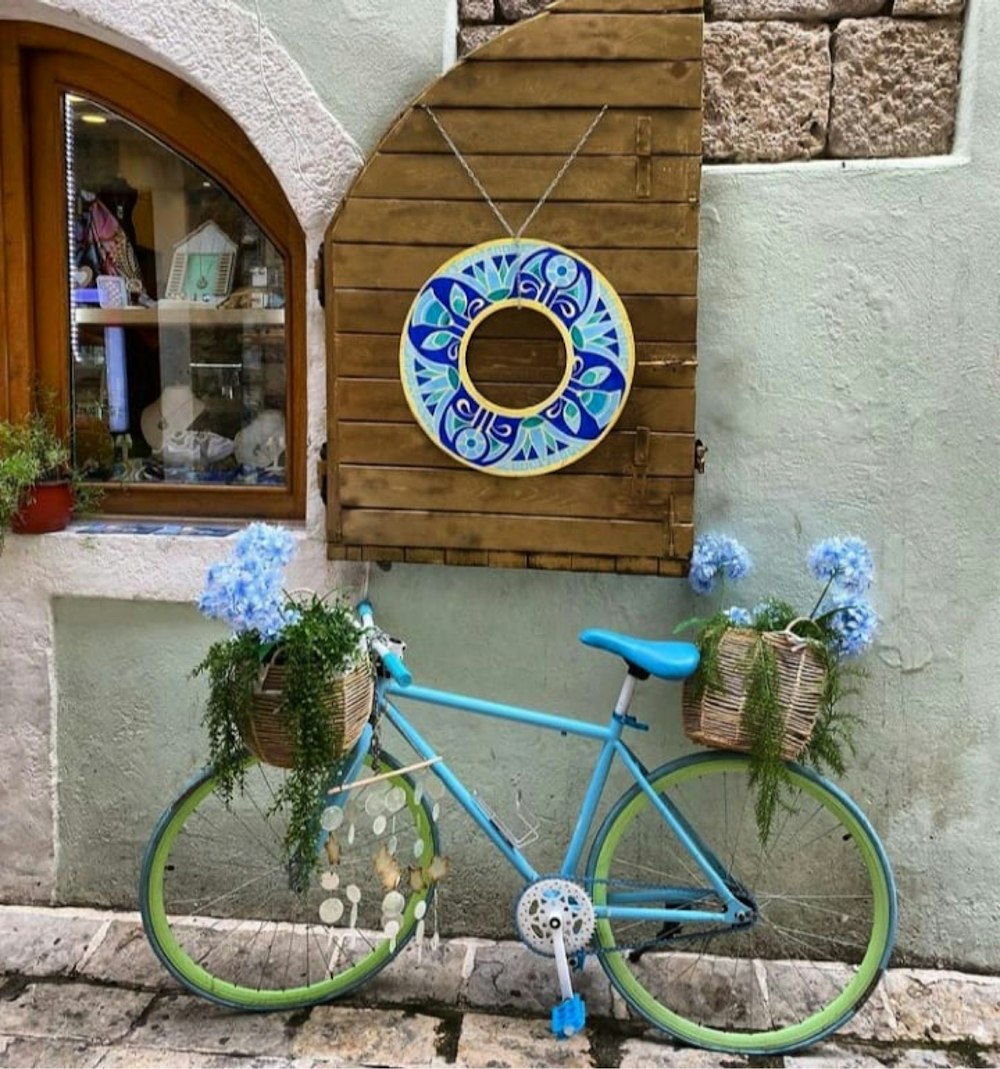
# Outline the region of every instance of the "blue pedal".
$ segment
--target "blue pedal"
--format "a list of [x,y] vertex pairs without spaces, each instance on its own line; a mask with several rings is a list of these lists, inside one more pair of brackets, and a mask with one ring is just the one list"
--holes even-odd
[[557,1038],[568,1038],[579,1032],[584,1028],[586,1019],[585,1003],[578,993],[553,1008],[551,1018],[552,1031]]

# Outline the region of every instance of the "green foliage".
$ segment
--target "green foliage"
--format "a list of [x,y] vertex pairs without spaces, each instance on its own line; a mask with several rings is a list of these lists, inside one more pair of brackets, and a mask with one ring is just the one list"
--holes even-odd
[[[778,665],[775,650],[764,641],[763,633],[784,630],[795,622],[791,630],[805,639],[822,661],[826,672],[823,695],[811,740],[799,759],[819,770],[843,775],[846,769],[846,751],[854,755],[853,734],[860,718],[841,709],[840,702],[855,691],[845,686],[845,680],[863,673],[844,667],[827,645],[821,622],[798,618],[792,606],[773,598],[755,609],[755,640],[743,666],[744,699],[742,725],[750,740],[750,779],[757,788],[755,814],[760,840],[766,846],[777,810],[787,803],[788,773],[780,751],[786,720],[779,698]],[[697,642],[701,655],[700,667],[690,684],[694,698],[699,701],[706,691],[721,691],[723,687],[719,664],[721,642],[728,631],[738,629],[723,611],[697,623],[699,627]]]
[[41,482],[67,479],[73,487],[75,511],[85,512],[96,506],[100,497],[99,489],[84,483],[82,475],[72,465],[69,445],[57,434],[52,416],[46,411],[32,413],[23,420],[16,422],[0,421],[0,553],[12,521],[32,487]]
[[287,811],[289,823],[284,846],[292,868],[309,872],[315,864],[322,799],[340,744],[325,703],[335,679],[356,663],[362,629],[350,607],[340,600],[328,601],[314,595],[307,601],[294,603],[298,616],[285,627],[277,642],[263,642],[254,630],[214,643],[194,674],[208,674],[209,696],[204,722],[209,732],[210,758],[219,776],[219,793],[229,803],[235,790],[241,789],[248,756],[242,739],[251,713],[253,690],[264,663],[272,658],[286,667],[280,712],[294,741],[293,765],[283,785],[276,792],[273,809]]

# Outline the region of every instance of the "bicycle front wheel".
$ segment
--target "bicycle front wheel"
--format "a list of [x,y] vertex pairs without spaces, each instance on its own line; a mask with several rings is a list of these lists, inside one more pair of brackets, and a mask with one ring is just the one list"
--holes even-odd
[[[274,810],[274,800],[287,773],[253,761],[247,766],[245,788],[227,806],[215,792],[215,775],[207,769],[175,801],[160,820],[146,849],[140,885],[140,904],[146,934],[159,958],[173,975],[193,992],[225,1006],[253,1010],[291,1009],[338,997],[361,985],[383,968],[421,927],[433,893],[433,880],[427,874],[438,848],[436,828],[421,791],[408,776],[399,775],[350,791],[346,804],[318,798],[324,830],[317,847],[317,866],[306,874],[285,862],[284,845],[287,820]],[[400,766],[383,752],[378,772]],[[369,756],[359,778],[372,776]]]
[[598,956],[613,984],[634,1010],[677,1039],[709,1049],[748,1054],[776,1054],[808,1046],[842,1026],[866,1000],[888,962],[895,933],[897,895],[883,848],[862,812],[843,792],[804,767],[788,765],[792,788],[786,806],[778,810],[766,848],[759,843],[754,817],[755,788],[750,784],[747,757],[735,753],[693,754],[651,773],[648,780],[658,794],[671,801],[725,870],[728,888],[748,904],[753,923],[738,929],[709,924],[673,924],[599,917],[603,910],[621,904],[719,911],[723,905],[689,854],[637,784],[623,795],[597,833],[588,868],[598,918],[595,935]]

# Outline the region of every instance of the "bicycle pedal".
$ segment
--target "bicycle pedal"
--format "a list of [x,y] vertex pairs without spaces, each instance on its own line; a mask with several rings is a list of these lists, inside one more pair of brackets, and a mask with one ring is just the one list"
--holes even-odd
[[586,1011],[584,1001],[578,993],[553,1007],[551,1018],[551,1026],[553,1034],[560,1039],[568,1038],[578,1033],[584,1028],[586,1020]]

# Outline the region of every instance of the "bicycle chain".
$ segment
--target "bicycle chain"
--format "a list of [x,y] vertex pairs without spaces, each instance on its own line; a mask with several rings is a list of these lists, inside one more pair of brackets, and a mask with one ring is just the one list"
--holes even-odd
[[[700,931],[687,934],[677,933],[636,943],[616,944],[610,947],[602,947],[602,949],[611,952],[647,952],[658,947],[671,946],[680,943],[712,938],[730,933],[730,929],[726,928],[718,931]],[[642,889],[649,886],[641,881],[632,881],[624,879],[619,879],[614,881],[598,881],[610,886],[612,882],[616,888],[625,889]],[[594,881],[589,881],[588,893],[592,894]]]

